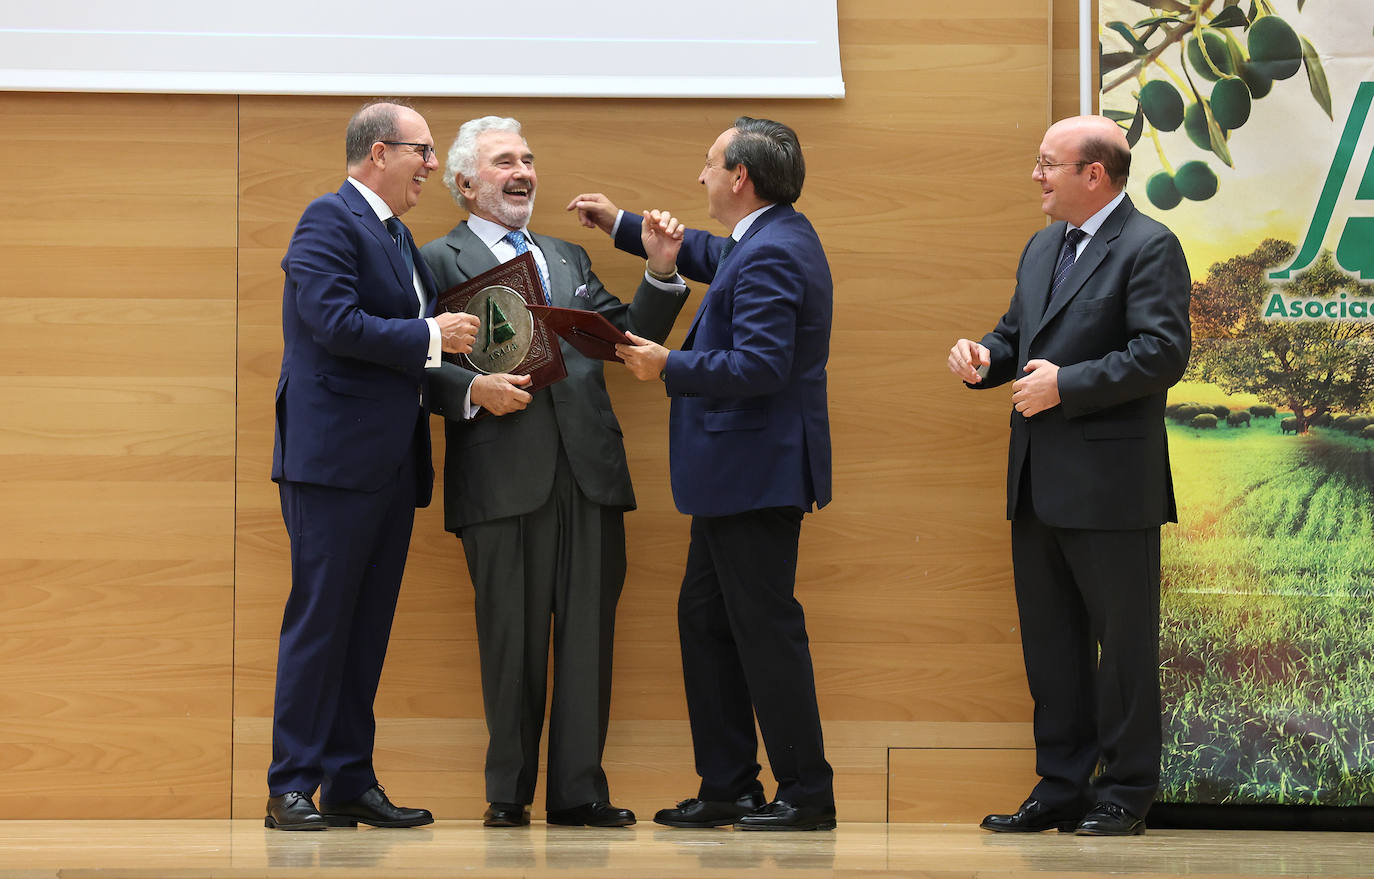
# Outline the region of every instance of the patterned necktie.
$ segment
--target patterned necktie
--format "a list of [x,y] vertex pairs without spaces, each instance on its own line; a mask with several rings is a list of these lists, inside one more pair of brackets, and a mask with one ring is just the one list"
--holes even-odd
[[732,237],[728,237],[724,245],[723,245],[718,263],[718,267],[722,264],[738,242]]
[[[415,282],[415,265],[412,251],[413,247],[411,236],[408,230],[398,217],[392,216],[385,221],[385,225],[399,248],[402,259],[407,271],[407,277],[411,282],[413,289]],[[423,311],[423,300],[421,300],[421,310]]]
[[[528,243],[523,232],[518,230],[511,230],[502,238],[513,247],[517,257],[529,251]],[[549,282],[543,270],[536,262],[544,294],[544,304],[549,304]]]
[[1078,245],[1088,234],[1082,230],[1075,228],[1067,231],[1063,248],[1052,283],[1050,294],[1046,301],[1046,309],[1053,301],[1054,297],[1069,273],[1076,260]]

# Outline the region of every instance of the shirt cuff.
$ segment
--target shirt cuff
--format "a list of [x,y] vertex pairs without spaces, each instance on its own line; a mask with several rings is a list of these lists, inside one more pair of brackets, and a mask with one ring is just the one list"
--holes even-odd
[[625,213],[623,209],[619,209],[617,213],[616,219],[610,232],[611,237],[614,238],[618,231],[619,226]]
[[650,275],[646,269],[644,277],[652,286],[664,291],[674,293],[684,293],[687,289],[687,285],[681,278],[680,274],[675,274],[673,281],[662,281]]
[[438,368],[442,362],[442,335],[436,320],[431,317],[424,318],[429,328],[430,340],[424,365],[426,369]]

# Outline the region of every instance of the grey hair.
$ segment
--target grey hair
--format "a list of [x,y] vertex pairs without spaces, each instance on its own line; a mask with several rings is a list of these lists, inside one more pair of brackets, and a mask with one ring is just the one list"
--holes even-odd
[[397,98],[384,98],[368,101],[350,118],[346,130],[346,165],[351,168],[366,159],[374,143],[397,138],[399,134],[399,125],[397,109],[402,107],[413,109],[408,101]]
[[513,118],[490,115],[467,121],[461,126],[455,139],[447,154],[444,181],[457,204],[465,210],[468,206],[455,178],[460,174],[468,178],[475,177],[477,170],[477,142],[480,135],[489,131],[509,131],[520,135],[521,123]]

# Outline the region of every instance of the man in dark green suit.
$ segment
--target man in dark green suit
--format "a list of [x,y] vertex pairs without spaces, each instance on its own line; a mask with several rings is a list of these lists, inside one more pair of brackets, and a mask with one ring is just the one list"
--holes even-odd
[[[432,379],[432,410],[446,417],[445,528],[461,536],[474,588],[485,711],[490,737],[486,761],[487,826],[525,825],[536,782],[551,628],[554,659],[546,802],[548,823],[578,826],[622,826],[635,823],[633,812],[612,806],[601,761],[609,716],[615,609],[626,571],[623,513],[636,507],[621,432],[604,381],[602,363],[560,343],[568,377],[530,394],[527,376],[477,373],[446,363]],[[526,231],[538,186],[534,159],[515,119],[487,116],[464,123],[448,155],[444,180],[470,218],[420,251],[442,291],[528,251],[533,253],[551,306],[595,310],[619,328],[662,341],[686,300],[686,288],[673,265],[681,232],[670,218],[645,222],[646,275],[630,305],[617,300],[598,280],[582,247]]]

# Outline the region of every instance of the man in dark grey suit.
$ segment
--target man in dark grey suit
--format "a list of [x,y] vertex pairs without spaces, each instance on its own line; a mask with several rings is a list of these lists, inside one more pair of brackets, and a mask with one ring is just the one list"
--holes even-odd
[[[528,377],[505,374],[483,375],[445,363],[432,379],[432,410],[446,417],[445,527],[461,536],[474,588],[485,713],[490,736],[486,762],[487,826],[526,825],[537,777],[551,621],[554,659],[546,802],[548,823],[577,826],[622,826],[635,823],[633,812],[610,805],[607,779],[601,765],[609,717],[614,617],[626,570],[623,513],[636,507],[620,429],[605,386],[602,363],[561,344],[568,377],[543,390],[527,392]],[[682,233],[672,218],[655,214],[645,222],[646,275],[629,306],[608,292],[594,274],[583,247],[526,231],[538,186],[534,159],[515,119],[487,116],[463,124],[448,155],[444,180],[470,218],[420,251],[442,291],[528,251],[533,252],[552,306],[596,310],[619,328],[662,341],[686,300],[686,289],[672,262]]]
[[1039,782],[1016,813],[987,815],[981,827],[998,832],[1074,831],[1081,835],[1138,835],[1158,787],[1161,736],[1158,658],[1160,525],[1177,519],[1169,467],[1164,411],[1167,390],[1182,377],[1190,353],[1190,276],[1179,240],[1166,227],[1138,212],[1124,192],[1131,157],[1121,127],[1101,116],[1058,121],[1044,136],[1032,176],[1042,189],[1042,208],[1055,222],[1033,236],[1022,254],[1011,305],[994,330],[978,342],[960,338],[949,353],[948,368],[973,389],[1013,383],[1008,489],[1015,585],[1029,688],[1034,702],[1033,726]]

